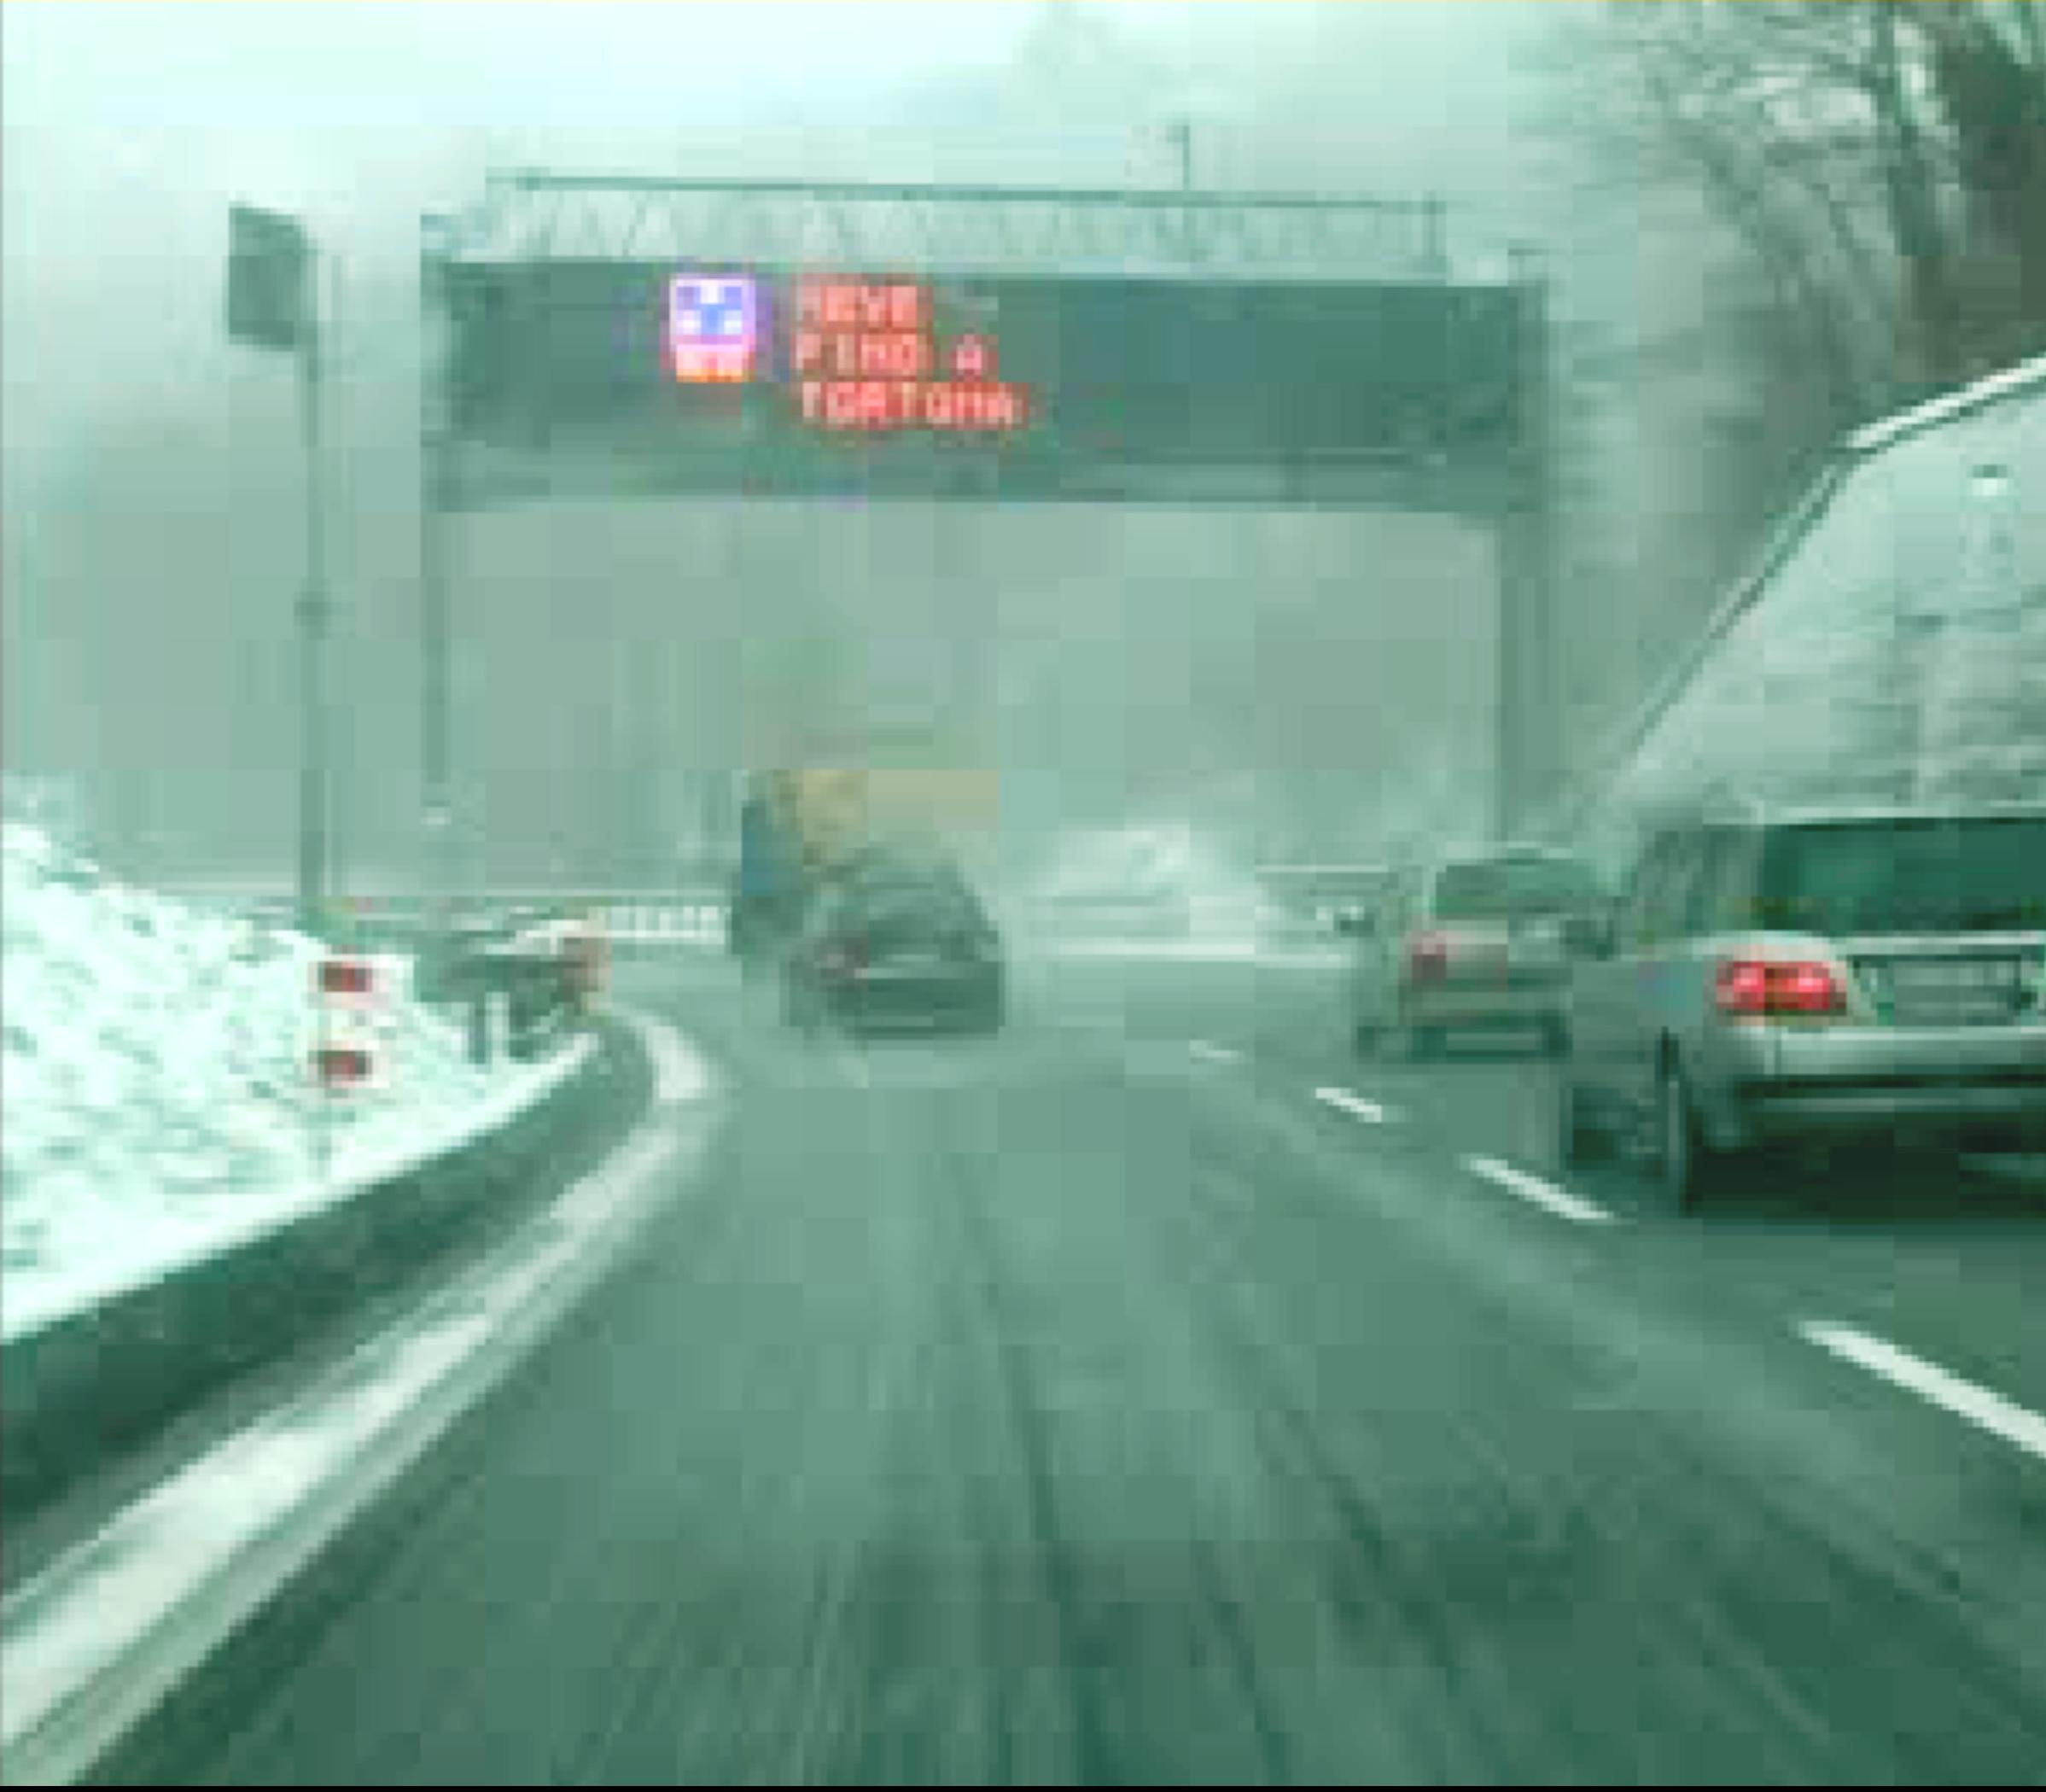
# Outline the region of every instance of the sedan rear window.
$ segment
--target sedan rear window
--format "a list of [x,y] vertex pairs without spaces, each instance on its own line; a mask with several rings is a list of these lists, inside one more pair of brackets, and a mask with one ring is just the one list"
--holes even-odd
[[2046,816],[1883,820],[1773,829],[1767,841],[1761,876],[1761,924],[1831,935],[2002,931],[2046,927]]
[[1446,866],[1438,876],[1433,907],[1436,918],[1445,920],[1489,920],[1530,914],[1551,914],[1583,908],[1597,901],[1597,885],[1588,867],[1569,859],[1530,858],[1466,862]]
[[855,927],[875,939],[984,931],[985,920],[971,893],[964,886],[940,882],[890,880],[866,883],[851,890],[838,919],[841,925]]

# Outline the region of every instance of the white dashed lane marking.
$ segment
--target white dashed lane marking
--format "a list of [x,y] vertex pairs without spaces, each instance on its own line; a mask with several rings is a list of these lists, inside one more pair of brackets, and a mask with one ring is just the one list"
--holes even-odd
[[1804,1321],[1797,1329],[1809,1341],[1914,1393],[2042,1460],[2046,1460],[2046,1418],[1873,1335],[1847,1326],[1826,1322]]
[[1321,1087],[1314,1091],[1317,1100],[1373,1124],[1384,1123],[1390,1117],[1387,1110],[1381,1105],[1347,1089],[1335,1087]]
[[1495,1159],[1472,1156],[1463,1159],[1466,1169],[1561,1217],[1580,1223],[1611,1223],[1616,1217],[1606,1208]]
[[1220,1063],[1233,1063],[1240,1060],[1242,1054],[1235,1048],[1201,1040],[1190,1041],[1189,1050],[1192,1055],[1210,1061]]

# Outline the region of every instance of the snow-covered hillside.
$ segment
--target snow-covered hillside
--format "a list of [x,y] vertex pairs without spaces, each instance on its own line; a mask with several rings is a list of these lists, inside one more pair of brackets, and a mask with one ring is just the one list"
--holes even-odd
[[[574,1059],[481,1070],[468,1064],[458,1030],[400,995],[389,1009],[389,1077],[380,1090],[337,1099],[320,1095],[307,1072],[314,1022],[310,992],[316,943],[119,884],[42,826],[9,820],[0,833],[0,1005],[3,1005],[3,1125],[0,1125],[0,1245],[7,1336],[251,1234],[455,1141],[531,1098]],[[318,1146],[324,1123],[329,1150],[324,1174]]]

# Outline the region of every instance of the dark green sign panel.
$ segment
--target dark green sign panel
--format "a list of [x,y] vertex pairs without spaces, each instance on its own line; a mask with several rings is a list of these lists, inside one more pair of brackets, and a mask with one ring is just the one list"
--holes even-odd
[[309,246],[301,226],[291,218],[236,205],[230,209],[230,238],[225,319],[230,339],[252,346],[287,350],[299,347],[306,328]]
[[465,503],[481,506],[506,495],[604,492],[1271,501],[1291,495],[1376,493],[1381,501],[1429,503],[1427,488],[1493,491],[1512,462],[1521,425],[1524,309],[1513,287],[1102,278],[947,278],[658,264],[459,265],[452,271],[453,422],[467,464]]

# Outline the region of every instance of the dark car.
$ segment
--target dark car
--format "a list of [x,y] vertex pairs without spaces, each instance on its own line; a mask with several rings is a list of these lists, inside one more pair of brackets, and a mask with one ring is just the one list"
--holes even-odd
[[823,885],[814,898],[784,970],[784,1011],[790,1023],[808,1029],[830,1022],[855,1029],[998,1030],[1005,1015],[1005,976],[1000,940],[984,908],[963,876],[942,862],[892,857],[867,861]]

